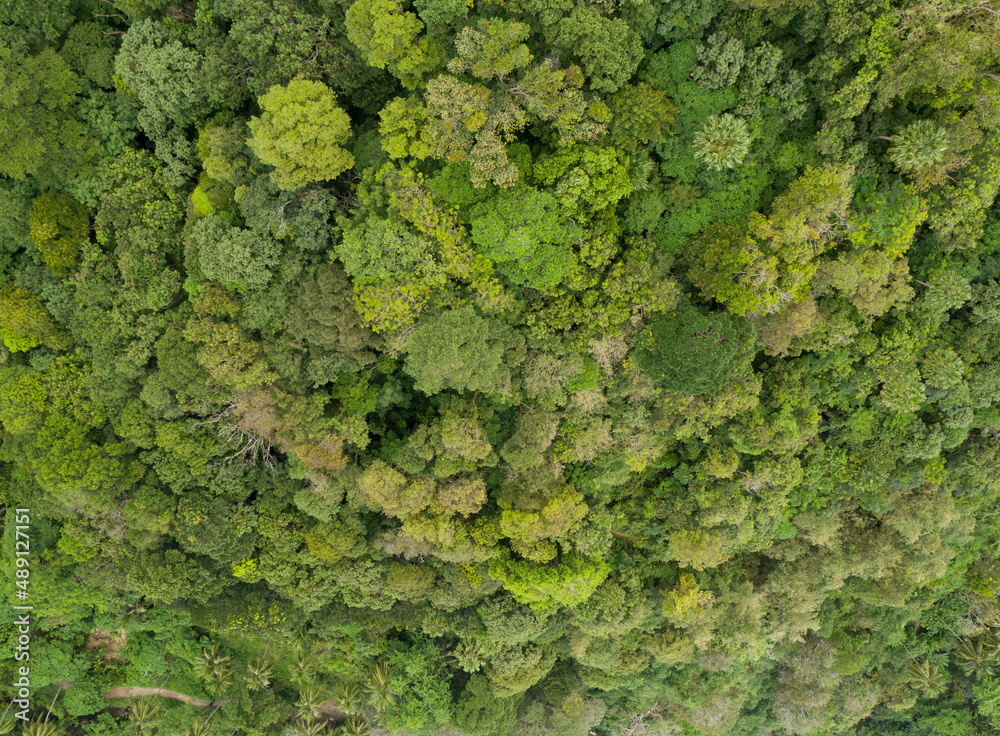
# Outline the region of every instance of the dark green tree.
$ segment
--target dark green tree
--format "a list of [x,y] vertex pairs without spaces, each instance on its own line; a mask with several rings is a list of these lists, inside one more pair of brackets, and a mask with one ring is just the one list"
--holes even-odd
[[495,320],[480,317],[472,307],[462,307],[428,319],[414,329],[407,341],[405,369],[415,380],[415,388],[429,394],[434,394],[446,389],[474,392],[478,391],[498,397],[509,395],[513,389],[513,374],[524,359],[524,341],[513,329]]
[[502,192],[495,198],[476,205],[472,210],[472,238],[481,252],[495,262],[499,271],[515,284],[542,291],[550,291],[573,271],[578,261],[571,246],[582,239],[582,233],[563,213],[556,200],[550,193],[523,186],[517,186],[508,191]]
[[500,698],[495,696],[486,677],[479,675],[473,675],[455,705],[455,724],[462,732],[471,736],[504,736],[508,734],[516,719],[518,705],[521,699],[516,697]]
[[725,313],[703,312],[693,307],[685,307],[648,325],[637,343],[637,363],[655,384],[671,391],[695,395],[716,393],[728,382],[746,375],[750,370],[750,362],[755,352],[755,331],[749,322]]
[[84,126],[75,118],[73,107],[81,87],[79,78],[52,48],[46,47],[32,54],[22,39],[12,42],[0,41],[0,74],[5,80],[0,98],[0,147],[7,152],[0,164],[0,174],[15,179],[37,176],[54,185],[78,173],[89,152],[90,144],[86,138]]

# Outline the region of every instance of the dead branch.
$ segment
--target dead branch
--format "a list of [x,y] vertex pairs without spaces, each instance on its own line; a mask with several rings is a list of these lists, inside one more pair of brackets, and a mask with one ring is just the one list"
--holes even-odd
[[237,405],[231,402],[209,417],[193,424],[195,428],[213,425],[217,427],[216,436],[224,439],[224,447],[235,446],[235,451],[221,460],[218,464],[229,465],[234,463],[244,466],[254,465],[259,461],[273,473],[276,468],[277,460],[273,454],[270,440],[250,430],[241,427],[233,415]]

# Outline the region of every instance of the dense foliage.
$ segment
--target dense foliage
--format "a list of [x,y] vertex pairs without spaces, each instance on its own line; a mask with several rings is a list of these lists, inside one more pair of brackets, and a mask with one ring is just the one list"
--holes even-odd
[[971,736],[1000,730],[1000,2],[993,0],[88,0],[5,0],[0,7],[0,507],[3,517],[0,687],[16,682],[16,509],[30,508],[32,736],[414,734],[445,736]]

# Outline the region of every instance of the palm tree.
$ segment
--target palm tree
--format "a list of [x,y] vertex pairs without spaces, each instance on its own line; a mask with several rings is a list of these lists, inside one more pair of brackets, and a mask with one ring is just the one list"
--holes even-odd
[[57,730],[54,725],[44,721],[37,720],[33,720],[22,728],[24,736],[57,736]]
[[343,722],[340,727],[342,736],[368,736],[369,732],[369,726],[362,716],[352,715]]
[[195,665],[199,675],[204,679],[208,679],[214,674],[219,671],[223,671],[228,668],[230,657],[222,652],[220,643],[214,643],[210,649],[204,649],[202,654],[196,660]]
[[372,705],[379,714],[383,713],[386,709],[395,703],[395,695],[389,691],[390,679],[387,665],[383,662],[374,665],[369,681],[367,684],[366,689],[370,696]]
[[991,632],[983,636],[982,639],[984,646],[984,652],[989,659],[994,662],[1000,663],[1000,638],[995,633]]
[[946,690],[947,680],[936,665],[930,663],[926,656],[916,660],[910,665],[910,685],[919,690],[927,697],[934,698],[939,696]]
[[141,597],[136,600],[131,601],[126,604],[120,619],[120,623],[123,628],[130,630],[134,629],[142,623],[151,605],[145,597]]
[[229,655],[223,654],[219,643],[215,643],[210,649],[205,649],[202,654],[196,661],[196,668],[199,674],[206,682],[206,689],[214,698],[226,690],[232,683],[231,679],[232,671]]
[[341,684],[337,694],[337,701],[340,708],[349,711],[355,711],[361,708],[364,703],[364,693],[358,684],[354,682],[345,682]]
[[0,736],[10,733],[14,728],[16,721],[13,717],[9,718],[5,715],[0,721]]
[[485,656],[477,642],[474,640],[467,641],[463,640],[458,643],[451,652],[450,659],[450,663],[455,667],[469,673],[474,673],[480,670],[485,663]]
[[721,115],[712,115],[708,117],[702,127],[693,137],[694,157],[711,169],[719,171],[725,168],[734,168],[743,161],[750,149],[751,137],[748,127],[744,119],[725,113]]
[[232,673],[231,668],[227,665],[219,665],[206,680],[206,690],[215,698],[222,694],[232,685],[232,681],[231,677]]
[[146,614],[151,607],[151,603],[144,597],[137,598],[124,594],[118,594],[112,598],[109,604],[109,614],[95,628],[101,629],[112,630],[117,627],[130,631],[140,628],[144,622]]
[[983,642],[978,640],[972,641],[961,639],[958,646],[954,651],[956,662],[967,674],[977,680],[992,676],[996,662],[995,657],[991,654],[989,646],[984,647]]
[[252,664],[248,665],[248,674],[245,678],[251,691],[262,690],[269,687],[272,674],[272,663],[263,656],[259,656]]
[[323,719],[308,721],[303,721],[296,724],[293,732],[298,736],[319,736],[326,730],[327,720]]
[[187,728],[187,736],[207,736],[211,728],[211,723],[197,719]]
[[298,627],[294,631],[289,632],[288,637],[293,648],[300,651],[304,647],[308,637],[306,626],[303,625]]
[[947,132],[931,120],[919,120],[905,127],[898,133],[890,137],[891,144],[887,155],[900,170],[909,173],[927,168],[941,162],[948,150],[949,144]]
[[296,655],[296,660],[291,669],[291,676],[294,683],[299,684],[311,683],[315,677],[317,668],[315,664],[308,655],[298,651]]
[[300,711],[307,714],[310,718],[314,719],[319,716],[320,709],[325,699],[322,696],[318,687],[314,685],[310,685],[299,691],[299,699],[296,706]]
[[162,709],[162,703],[158,700],[148,701],[141,698],[132,703],[131,707],[132,721],[134,732],[143,736],[153,733],[156,729],[161,719],[157,717]]

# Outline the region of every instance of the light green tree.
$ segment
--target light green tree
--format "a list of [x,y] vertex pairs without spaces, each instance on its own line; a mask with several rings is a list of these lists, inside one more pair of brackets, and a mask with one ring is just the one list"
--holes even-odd
[[75,264],[81,247],[88,237],[88,227],[89,221],[87,208],[69,195],[62,192],[48,192],[36,198],[33,204],[30,217],[30,228],[32,239],[41,254],[46,265],[58,276],[66,276]]
[[563,554],[558,564],[542,564],[512,559],[509,553],[505,552],[489,562],[490,576],[502,582],[504,586],[518,602],[528,606],[538,613],[552,612],[563,607],[573,608],[589,599],[607,577],[611,569],[606,562],[571,553]]
[[569,16],[561,21],[556,39],[557,44],[579,57],[583,68],[590,80],[591,88],[601,92],[615,92],[632,77],[643,56],[642,40],[623,18],[610,18],[603,15],[594,7],[587,5],[577,5]]
[[467,26],[461,30],[455,40],[458,56],[449,62],[448,70],[456,74],[467,72],[479,79],[486,80],[496,77],[502,79],[515,70],[523,67],[530,63],[532,56],[523,42],[529,37],[530,28],[525,24],[513,21],[507,21],[497,18],[490,19],[482,18],[475,27]]
[[433,154],[435,150],[434,142],[429,127],[430,120],[427,109],[417,97],[402,98],[398,97],[388,103],[379,114],[381,120],[379,128],[383,147],[391,158],[404,158],[423,159]]
[[248,144],[261,161],[275,168],[270,177],[281,188],[287,190],[299,189],[310,183],[334,178],[355,163],[353,155],[342,147],[351,135],[350,118],[337,104],[337,95],[323,83],[296,78],[284,86],[272,86],[268,93],[258,99],[263,115],[250,119],[249,126],[251,134]]
[[770,216],[755,212],[749,215],[749,232],[745,234],[737,228],[721,223],[705,229],[698,239],[689,276],[705,295],[727,303],[728,311],[740,316],[774,314],[805,297],[810,282],[817,269],[817,258],[846,224],[846,214],[853,195],[850,179],[854,168],[845,164],[820,168],[807,167],[804,173],[792,183],[787,192],[774,200]]
[[540,158],[535,164],[533,174],[537,180],[551,186],[556,199],[569,210],[576,210],[580,215],[588,216],[601,209],[612,206],[631,192],[632,187],[628,171],[628,156],[608,146],[577,144],[558,149],[554,154]]
[[66,349],[70,344],[68,336],[60,327],[35,294],[27,289],[16,286],[13,281],[0,288],[0,336],[9,351],[16,352],[29,350],[40,345],[44,345],[56,349]]
[[425,36],[418,39],[420,32],[424,30],[424,25],[413,12],[403,11],[402,3],[397,0],[357,0],[348,9],[346,15],[347,34],[350,41],[360,49],[365,60],[371,66],[388,70],[410,89],[417,89],[428,74],[443,66],[445,59],[443,50],[438,42]]

